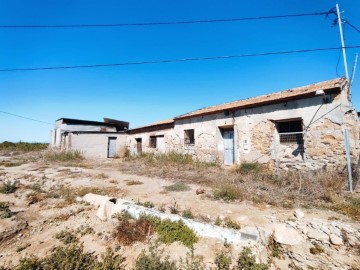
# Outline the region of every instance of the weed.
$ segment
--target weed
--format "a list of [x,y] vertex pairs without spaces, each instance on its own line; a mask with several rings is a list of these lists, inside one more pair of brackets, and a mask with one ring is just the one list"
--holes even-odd
[[53,251],[48,257],[41,259],[33,256],[21,259],[19,263],[15,268],[17,270],[27,270],[32,269],[36,270],[51,269],[70,269],[93,270],[99,270],[112,269],[125,270],[124,259],[121,255],[114,255],[113,251],[108,248],[105,253],[101,254],[101,260],[99,261],[96,255],[84,252],[83,245],[77,244],[72,245],[68,245],[63,247],[56,247]]
[[261,172],[261,165],[257,162],[244,162],[240,164],[240,165],[236,170],[237,172],[245,174],[251,174],[249,173],[257,174]]
[[77,236],[73,233],[66,230],[62,230],[62,231],[56,234],[55,237],[55,238],[59,240],[65,244],[68,245],[73,243],[77,243],[78,241],[78,240]]
[[236,222],[232,220],[230,220],[232,219],[228,217],[224,219],[224,227],[233,229],[237,230],[241,229],[241,226]]
[[182,212],[182,216],[189,219],[193,219],[194,217],[192,212],[190,208],[188,209],[187,209]]
[[82,236],[89,234],[94,234],[95,232],[93,228],[88,225],[81,225],[76,231],[76,233],[80,234]]
[[219,226],[221,226],[222,222],[222,221],[218,215],[215,221],[214,225]]
[[10,218],[13,214],[9,208],[9,203],[7,202],[0,202],[0,219]]
[[170,192],[174,192],[187,191],[191,189],[186,183],[180,182],[176,182],[178,183],[171,184],[173,185],[165,186],[165,190]]
[[269,269],[269,266],[266,264],[260,263],[256,263],[256,259],[254,255],[252,253],[250,248],[246,247],[245,247],[239,255],[237,262],[237,266],[239,270],[243,269],[250,270],[265,270]]
[[48,148],[48,144],[44,143],[32,143],[22,142],[14,143],[6,141],[2,142],[4,143],[0,143],[0,151],[16,151],[23,152],[40,151],[44,150]]
[[190,248],[190,252],[187,252],[185,259],[184,261],[181,257],[179,264],[180,264],[179,269],[190,270],[205,270],[206,268],[204,263],[204,259],[203,257],[198,255],[194,255],[194,249],[193,247]]
[[155,205],[153,205],[155,204],[150,201],[145,201],[142,205],[147,208],[154,208]]
[[18,253],[22,251],[31,246],[31,245],[32,244],[29,243],[25,244],[21,246],[17,247],[16,252]]
[[166,209],[164,205],[162,205],[158,207],[158,210],[161,212],[165,213],[166,211]]
[[16,181],[12,182],[9,180],[5,182],[4,181],[1,187],[0,188],[0,193],[7,194],[13,193],[17,190],[19,181]]
[[148,251],[143,250],[137,258],[135,264],[134,270],[177,270],[176,262],[171,260],[169,256],[164,256],[164,251],[163,249],[159,249],[158,245],[151,245],[148,250]]
[[134,185],[141,185],[144,183],[138,180],[131,180],[129,181],[125,184],[129,186]]
[[225,251],[222,251],[216,254],[214,262],[217,267],[218,270],[230,270],[230,266],[232,262],[231,257],[227,255]]
[[356,220],[360,220],[360,198],[356,198],[348,197],[345,202],[336,204],[333,207],[332,205],[333,210],[337,211],[341,213],[349,216]]
[[276,258],[281,259],[284,257],[283,254],[283,249],[280,243],[276,242],[274,238],[274,234],[272,234],[269,238],[269,239],[267,247],[271,254],[271,256]]
[[123,194],[125,192],[122,189],[114,187],[101,187],[103,188],[95,187],[84,187],[82,188],[81,188],[74,190],[74,195],[82,197],[87,194],[90,193],[98,194],[100,195],[115,196],[119,196],[119,194]]
[[43,156],[43,159],[44,157],[45,161],[54,162],[62,162],[75,161],[79,161],[83,160],[83,156],[81,151],[76,150],[66,151],[58,151],[50,150],[46,152],[45,152]]
[[104,173],[99,173],[101,174],[97,174],[96,177],[98,179],[106,179],[110,177]]
[[310,253],[316,255],[323,253],[324,251],[323,246],[322,248],[319,244],[315,243],[314,242],[314,246],[310,248]]
[[242,194],[238,186],[235,185],[230,183],[223,183],[223,184],[217,187],[213,192],[214,199],[220,200],[221,199],[225,201],[233,201],[237,199],[242,199]]
[[32,190],[39,193],[44,192],[40,184],[41,183],[34,183],[31,188]]
[[169,206],[170,213],[173,214],[178,214],[180,210],[179,207],[179,206],[175,200],[172,205]]
[[14,167],[23,165],[25,163],[17,162],[8,162],[2,161],[1,164],[2,166],[7,167]]
[[155,232],[154,224],[148,220],[144,219],[140,219],[135,221],[131,220],[123,219],[116,228],[114,233],[114,237],[115,237],[117,241],[124,245],[130,245],[137,241],[143,242],[144,241],[151,235]]
[[133,216],[126,210],[121,210],[123,211],[113,214],[112,218],[115,218],[119,220],[119,221],[133,219]]
[[37,192],[31,192],[26,195],[26,199],[29,205],[37,203],[42,201],[47,198],[46,197],[45,195]]

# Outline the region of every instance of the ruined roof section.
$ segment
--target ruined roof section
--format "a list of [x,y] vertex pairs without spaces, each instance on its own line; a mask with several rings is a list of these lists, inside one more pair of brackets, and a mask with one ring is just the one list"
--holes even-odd
[[150,131],[161,130],[171,128],[174,126],[174,119],[167,119],[165,120],[161,120],[145,126],[142,126],[131,129],[128,130],[129,133],[134,133]]
[[316,91],[322,89],[327,93],[331,90],[336,90],[336,88],[339,92],[346,82],[346,78],[338,78],[330,80],[321,82],[313,84],[295,88],[260,96],[236,101],[213,106],[207,107],[185,114],[175,117],[175,120],[180,119],[204,115],[217,113],[222,111],[238,109],[255,107],[265,105],[286,101],[308,97],[314,95]]

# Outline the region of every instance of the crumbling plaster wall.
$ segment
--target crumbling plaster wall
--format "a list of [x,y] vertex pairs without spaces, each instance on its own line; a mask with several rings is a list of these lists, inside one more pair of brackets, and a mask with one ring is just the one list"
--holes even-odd
[[[270,168],[274,166],[275,157],[279,159],[287,167],[286,161],[290,164],[289,166],[301,164],[308,167],[313,167],[321,160],[320,165],[327,163],[331,164],[342,163],[345,157],[344,152],[342,129],[346,127],[350,129],[352,145],[352,157],[357,160],[359,149],[359,127],[355,110],[341,103],[340,95],[327,95],[326,103],[323,96],[316,96],[309,98],[247,109],[237,110],[225,116],[224,112],[185,119],[175,120],[174,134],[169,137],[174,150],[193,155],[197,159],[212,162],[217,160],[223,163],[223,140],[220,128],[233,126],[234,132],[235,162],[240,163],[244,161],[256,161],[269,164]],[[281,145],[276,139],[276,121],[296,118],[302,118],[304,127],[308,129],[305,138],[305,155],[300,155],[297,151],[298,145]],[[195,146],[186,146],[184,142],[184,132],[188,129],[195,129]],[[329,132],[333,132],[334,136],[324,136]],[[275,147],[277,152],[275,156]]]
[[78,133],[80,134],[72,133],[68,133],[67,139],[68,141],[68,149],[81,151],[85,157],[90,158],[107,158],[108,150],[108,137],[117,137],[116,144],[116,149],[119,156],[121,156],[121,151],[126,148],[126,134],[124,133],[120,134],[116,133],[111,134],[103,133]]
[[[132,155],[136,155],[137,153],[137,143],[136,139],[141,139],[142,141],[142,151],[144,152],[155,153],[160,153],[167,152],[173,149],[177,149],[177,147],[172,145],[171,141],[172,141],[170,138],[174,132],[173,129],[165,129],[161,130],[153,131],[149,132],[145,132],[134,134],[128,134],[126,140],[126,144],[129,150]],[[154,148],[150,147],[150,137],[152,136],[164,136],[164,141],[165,147],[163,148],[158,148],[160,147]]]

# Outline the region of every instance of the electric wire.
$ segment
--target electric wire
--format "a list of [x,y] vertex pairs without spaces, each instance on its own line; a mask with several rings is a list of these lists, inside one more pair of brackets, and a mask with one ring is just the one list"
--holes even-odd
[[42,123],[45,124],[54,125],[51,123],[40,120],[35,119],[23,116],[11,113],[3,111],[0,110],[0,113],[2,113],[13,116],[29,120]]
[[325,12],[319,12],[298,14],[276,15],[269,16],[247,17],[240,18],[218,19],[199,20],[179,21],[150,22],[123,23],[103,24],[65,24],[43,25],[0,25],[0,28],[80,28],[103,27],[125,27],[148,26],[152,26],[175,25],[188,24],[211,23],[236,22],[241,21],[259,20],[268,19],[278,19],[295,17],[316,16],[328,15],[335,12],[332,10]]
[[355,30],[360,33],[360,29],[355,26],[348,21],[346,19],[345,24],[347,24],[348,25]]
[[[275,55],[287,54],[304,53],[322,51],[327,51],[338,50],[343,47],[329,47],[327,48],[303,49],[298,50],[284,51],[271,52],[257,53],[244,54],[236,55],[216,56],[204,57],[186,58],[178,59],[170,59],[149,61],[127,62],[120,63],[102,64],[81,65],[63,66],[44,67],[24,68],[6,68],[0,69],[0,72],[30,71],[51,70],[72,69],[89,68],[112,67],[120,66],[141,65],[156,64],[175,63],[180,62],[203,61],[213,60],[234,59],[248,57],[266,56]],[[353,46],[347,46],[343,48],[349,49],[360,48],[360,45],[355,45]]]

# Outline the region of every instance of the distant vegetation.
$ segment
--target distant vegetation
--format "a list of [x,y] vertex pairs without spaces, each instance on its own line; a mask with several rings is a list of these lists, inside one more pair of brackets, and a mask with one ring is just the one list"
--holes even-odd
[[15,143],[6,141],[2,142],[4,143],[0,143],[0,151],[15,151],[26,152],[39,151],[44,150],[48,148],[48,144],[46,143],[37,143],[19,142]]

